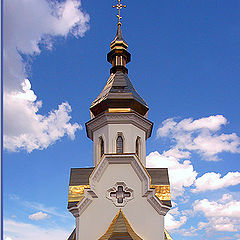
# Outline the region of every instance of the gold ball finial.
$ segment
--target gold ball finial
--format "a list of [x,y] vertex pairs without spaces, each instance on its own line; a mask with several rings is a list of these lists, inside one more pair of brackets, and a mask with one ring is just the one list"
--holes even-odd
[[118,2],[118,4],[117,5],[113,5],[112,7],[117,9],[118,11],[118,16],[117,14],[118,21],[118,25],[121,25],[121,21],[119,21],[123,18],[120,16],[120,11],[122,8],[126,8],[126,5],[121,4],[121,0],[117,0]]

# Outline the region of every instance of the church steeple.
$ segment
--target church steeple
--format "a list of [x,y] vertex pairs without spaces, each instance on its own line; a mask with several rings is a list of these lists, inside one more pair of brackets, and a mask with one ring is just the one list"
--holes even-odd
[[[110,51],[107,55],[107,59],[112,65],[110,72],[110,77],[107,82],[103,90],[100,94],[92,103],[90,109],[93,118],[102,113],[112,111],[112,110],[121,111],[118,109],[133,111],[145,117],[146,117],[149,109],[146,103],[143,99],[137,92],[133,86],[128,76],[128,70],[126,64],[130,62],[131,58],[131,55],[128,51],[128,45],[123,37],[120,19],[120,12],[118,16],[119,20],[117,26],[117,31],[116,35],[114,39],[110,45]],[[117,10],[121,7],[126,6],[121,4],[117,4]]]
[[[115,6],[118,10],[118,19],[116,36],[110,45],[111,50],[107,55],[108,61],[112,64],[110,76],[104,88],[97,98],[93,101],[90,108],[91,114],[91,120],[86,123],[86,129],[87,135],[93,142],[93,168],[80,168],[72,169],[71,174],[69,188],[69,198],[68,209],[73,214],[76,219],[76,230],[69,239],[83,240],[96,239],[100,240],[107,239],[129,239],[140,240],[144,239],[159,240],[166,240],[164,233],[164,217],[171,207],[170,189],[167,169],[154,168],[150,169],[146,169],[146,141],[151,135],[153,123],[147,119],[148,106],[141,96],[136,91],[128,76],[126,65],[130,60],[130,55],[127,42],[123,38],[120,19],[120,9],[126,6],[121,4],[121,0],[117,0],[118,4]],[[146,222],[158,224],[146,224]]]

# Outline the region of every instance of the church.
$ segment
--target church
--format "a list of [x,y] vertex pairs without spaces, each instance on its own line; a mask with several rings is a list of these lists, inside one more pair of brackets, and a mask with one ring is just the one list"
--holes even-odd
[[131,62],[131,55],[128,51],[128,43],[124,40],[121,28],[120,9],[127,6],[121,4],[121,0],[118,0],[116,7],[118,11],[117,33],[110,45],[110,51],[107,55],[107,61],[111,64],[110,75],[104,88],[97,98],[93,101],[90,107],[91,119],[85,124],[87,135],[93,142],[93,167],[87,168],[75,168],[71,169],[69,185],[68,209],[76,219],[76,227],[67,240],[111,240],[115,239],[136,240],[161,240],[172,239],[164,226],[164,217],[171,208],[170,186],[167,168],[146,168],[146,140],[151,136],[153,123],[147,119],[149,108],[147,104],[135,89],[128,76],[127,63]]

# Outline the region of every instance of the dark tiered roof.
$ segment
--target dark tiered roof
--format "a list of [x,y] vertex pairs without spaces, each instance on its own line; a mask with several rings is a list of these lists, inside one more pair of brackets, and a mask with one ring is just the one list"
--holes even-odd
[[103,112],[109,108],[124,108],[128,107],[142,115],[146,114],[148,110],[148,107],[146,103],[143,99],[137,92],[133,86],[127,74],[119,70],[115,73],[111,74],[103,90],[100,94],[92,103],[90,109],[95,116]]

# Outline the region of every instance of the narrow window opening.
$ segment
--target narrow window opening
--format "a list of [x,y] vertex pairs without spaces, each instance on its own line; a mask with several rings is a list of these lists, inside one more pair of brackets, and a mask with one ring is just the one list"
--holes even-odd
[[104,142],[101,136],[100,141],[100,156],[101,158],[104,154]]
[[139,155],[140,153],[140,139],[141,138],[137,137],[136,142],[136,154],[139,158],[141,156]]
[[122,136],[118,136],[116,143],[117,148],[116,151],[118,153],[123,153],[123,140]]

